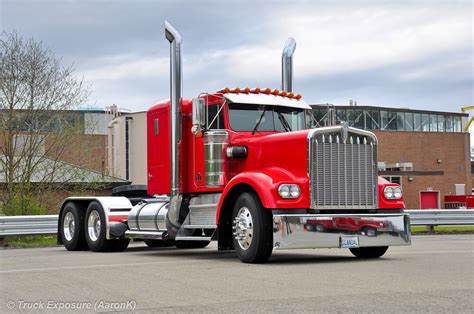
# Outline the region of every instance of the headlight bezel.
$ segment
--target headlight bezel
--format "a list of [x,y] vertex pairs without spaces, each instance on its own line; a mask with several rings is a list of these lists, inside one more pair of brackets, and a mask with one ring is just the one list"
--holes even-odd
[[284,199],[295,199],[299,198],[301,194],[301,190],[298,184],[280,184],[278,191],[279,196]]
[[384,189],[384,198],[388,200],[398,200],[402,199],[403,195],[403,192],[401,187],[399,186],[386,186]]

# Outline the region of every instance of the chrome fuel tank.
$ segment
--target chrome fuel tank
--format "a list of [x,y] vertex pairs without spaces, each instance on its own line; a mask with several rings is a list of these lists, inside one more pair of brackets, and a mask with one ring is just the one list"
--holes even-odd
[[155,232],[158,231],[162,232],[166,231],[166,216],[168,212],[169,206],[169,199],[151,199],[140,203],[134,206],[129,213],[128,220],[129,231],[151,231]]

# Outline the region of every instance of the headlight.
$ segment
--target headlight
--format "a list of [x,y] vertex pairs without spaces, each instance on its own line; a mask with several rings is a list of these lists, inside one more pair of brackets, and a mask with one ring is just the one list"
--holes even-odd
[[403,194],[401,188],[397,186],[389,186],[384,188],[384,195],[386,199],[392,199],[390,200],[397,199],[401,199]]
[[300,195],[300,189],[298,185],[294,184],[282,184],[281,186],[280,184],[278,191],[279,195],[283,198],[298,198]]

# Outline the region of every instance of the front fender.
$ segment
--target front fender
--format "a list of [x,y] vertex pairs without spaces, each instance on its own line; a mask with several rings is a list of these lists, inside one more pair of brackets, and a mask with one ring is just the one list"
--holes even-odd
[[[256,192],[263,206],[263,207],[272,209],[297,208],[307,208],[309,205],[308,190],[308,179],[295,178],[292,174],[281,168],[266,168],[261,171],[248,171],[240,173],[232,178],[226,186],[223,192],[218,205],[216,219],[216,223],[218,223],[223,204],[225,203],[227,197],[239,186],[246,185]],[[278,193],[278,187],[284,183],[295,183],[299,185],[301,190],[301,194],[299,198],[295,199],[282,199]]]

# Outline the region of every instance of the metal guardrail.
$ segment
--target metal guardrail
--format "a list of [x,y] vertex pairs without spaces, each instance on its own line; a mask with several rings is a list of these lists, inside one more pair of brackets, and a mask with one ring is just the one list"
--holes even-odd
[[34,215],[30,216],[0,216],[0,238],[11,236],[26,235],[54,234],[57,234],[57,229],[58,215]]
[[405,210],[405,212],[410,214],[410,224],[414,226],[424,225],[428,226],[445,225],[474,225],[474,209],[437,209],[423,210],[417,209],[419,210]]
[[[0,216],[0,238],[11,236],[50,234],[57,234],[57,228],[58,215],[38,215],[34,216]],[[474,210],[445,210],[441,209],[427,210],[418,210],[405,210],[405,212],[410,214],[411,225],[415,226],[458,225],[474,225]]]

